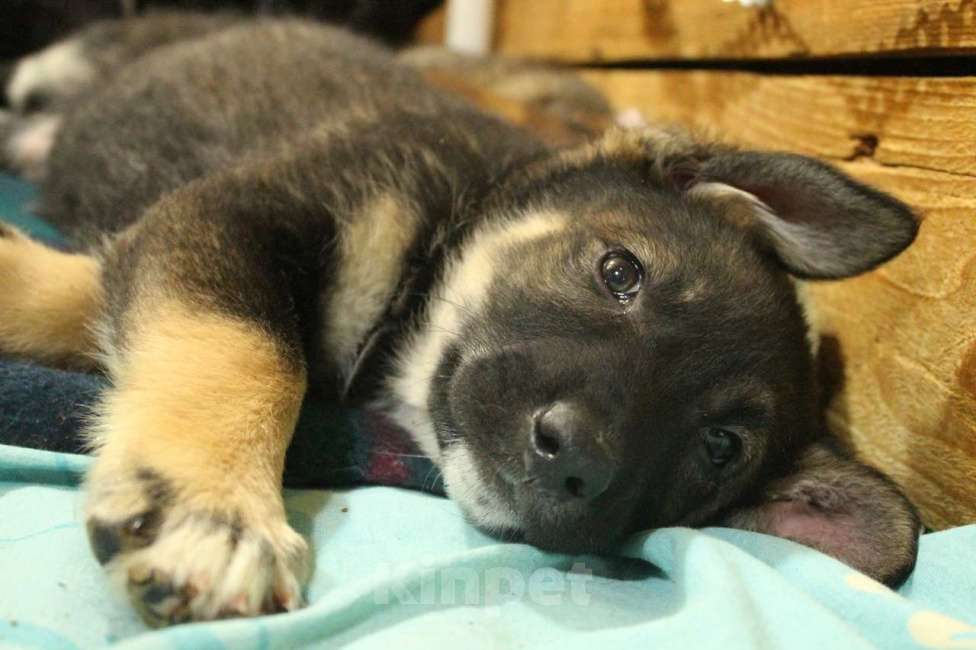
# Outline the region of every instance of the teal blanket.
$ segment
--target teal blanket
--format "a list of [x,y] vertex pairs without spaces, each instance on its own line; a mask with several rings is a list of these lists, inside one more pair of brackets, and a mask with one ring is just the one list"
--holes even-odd
[[922,536],[918,568],[897,593],[814,551],[780,539],[725,529],[666,529],[634,537],[616,558],[559,556],[486,538],[467,525],[452,502],[430,495],[386,487],[368,487],[347,491],[292,491],[286,499],[291,521],[313,544],[318,564],[308,592],[309,607],[296,612],[248,620],[229,620],[149,632],[110,587],[88,549],[81,520],[82,498],[77,483],[89,461],[87,457],[0,446],[0,648],[92,648],[114,643],[123,648],[207,649],[334,648],[542,648],[624,649],[775,648],[830,650],[846,648],[976,648],[976,525]]

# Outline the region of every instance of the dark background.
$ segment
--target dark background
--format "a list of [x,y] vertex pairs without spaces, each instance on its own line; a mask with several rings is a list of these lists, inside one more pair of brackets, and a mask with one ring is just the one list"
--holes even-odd
[[0,0],[0,61],[9,62],[29,52],[39,49],[94,19],[118,17],[151,9],[169,9],[232,10],[256,14],[298,14],[345,25],[355,30],[372,35],[392,44],[397,44],[409,38],[417,22],[443,0]]

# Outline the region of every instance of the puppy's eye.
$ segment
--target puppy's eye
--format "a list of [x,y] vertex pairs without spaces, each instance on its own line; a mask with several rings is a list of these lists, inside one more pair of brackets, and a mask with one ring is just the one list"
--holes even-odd
[[634,296],[640,288],[644,270],[632,255],[623,251],[616,251],[607,254],[601,262],[601,272],[604,283],[611,293],[620,300],[627,300]]
[[742,445],[741,438],[735,433],[726,429],[715,427],[708,427],[701,430],[703,443],[707,454],[712,464],[718,467],[723,467],[740,455]]

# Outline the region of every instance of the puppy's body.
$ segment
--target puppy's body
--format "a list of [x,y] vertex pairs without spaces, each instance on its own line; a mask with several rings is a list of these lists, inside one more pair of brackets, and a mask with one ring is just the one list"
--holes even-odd
[[[836,278],[868,269],[900,251],[914,237],[915,221],[904,206],[809,159],[705,145],[668,131],[612,132],[597,143],[559,153],[455,97],[431,89],[382,49],[329,28],[286,22],[242,23],[195,40],[159,48],[70,103],[49,161],[42,191],[46,215],[93,248],[79,280],[90,300],[69,314],[97,332],[96,350],[114,379],[94,428],[100,454],[89,478],[89,529],[97,556],[122,580],[147,620],[161,622],[294,607],[306,572],[304,543],[285,524],[279,491],[283,458],[308,383],[335,395],[369,400],[409,430],[444,473],[446,488],[474,522],[487,530],[563,551],[601,551],[638,528],[723,521],[796,539],[843,558],[882,580],[898,580],[913,564],[918,519],[892,484],[825,443],[803,317],[787,274]],[[26,316],[0,326],[0,349],[50,359],[51,338],[31,340]],[[10,231],[0,241],[0,280],[16,277],[31,244]],[[79,335],[56,348],[67,361],[90,353],[89,339]],[[53,277],[47,303],[17,305],[34,318],[62,293]]]
[[[144,234],[137,225],[107,263],[129,265],[129,249],[173,248],[179,238],[168,228],[183,228],[190,242],[178,278],[183,290],[208,275],[217,256],[232,264],[227,248],[242,250],[241,261],[270,255],[300,269],[302,278],[293,302],[304,312],[301,338],[292,342],[304,350],[326,349],[310,367],[318,379],[345,384],[366,332],[373,332],[397,291],[397,315],[413,313],[438,272],[435,252],[448,239],[458,239],[474,226],[488,190],[514,161],[540,155],[542,146],[461,102],[430,91],[412,70],[394,65],[386,51],[339,31],[300,23],[245,24],[203,41],[170,49],[123,70],[110,86],[69,113],[43,189],[45,211],[56,224],[88,242],[128,226],[161,196],[177,188],[180,198],[169,197],[182,213],[189,203],[218,201],[220,205],[196,205],[200,214],[224,214],[232,221],[244,212],[259,211],[268,231],[251,241],[236,238],[216,224],[210,252],[199,246],[209,225],[196,212],[167,220],[166,232]],[[224,288],[200,287],[230,311],[243,309],[236,295],[257,291],[248,269],[234,269]],[[239,316],[258,319],[273,331],[289,320],[292,305],[265,305],[259,314],[247,307]],[[346,275],[371,269],[365,287]],[[283,286],[267,285],[268,296],[282,293]],[[423,272],[404,274],[404,269],[422,264]],[[242,251],[249,244],[262,250]]]

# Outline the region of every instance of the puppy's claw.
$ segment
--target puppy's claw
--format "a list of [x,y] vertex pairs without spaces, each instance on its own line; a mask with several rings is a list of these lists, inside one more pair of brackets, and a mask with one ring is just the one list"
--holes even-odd
[[295,581],[290,581],[283,584],[280,582],[274,589],[271,606],[271,611],[277,613],[297,610],[303,606],[304,602],[299,585]]

